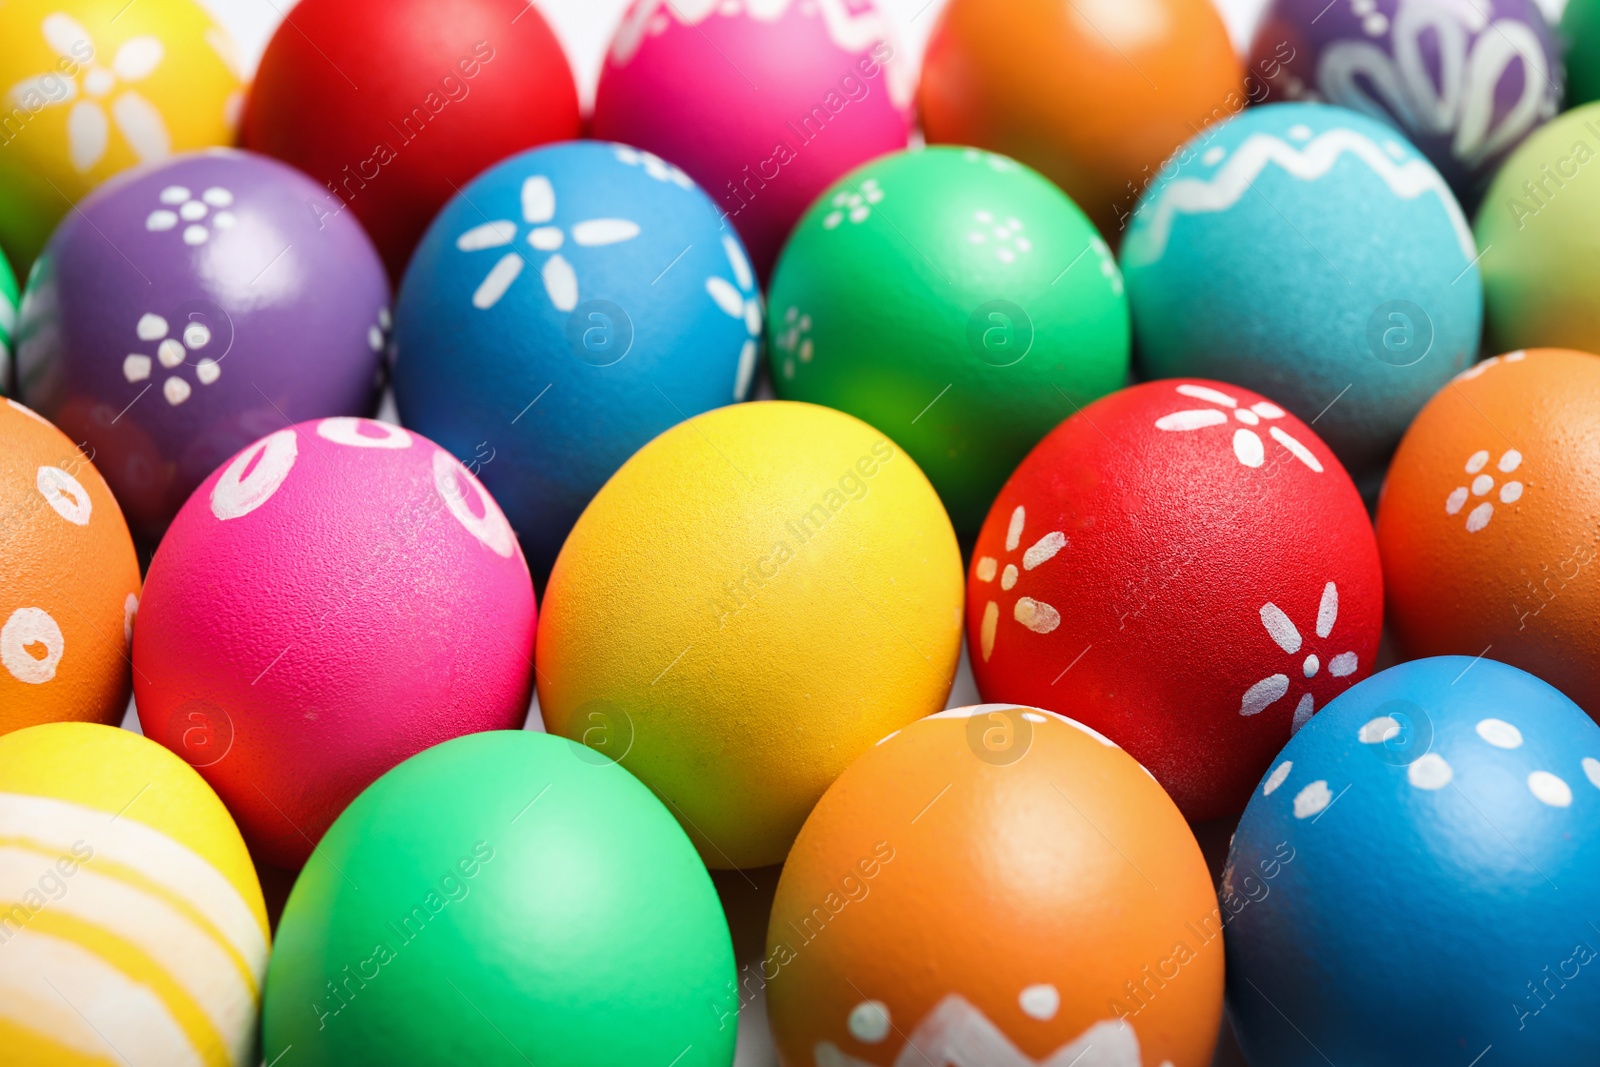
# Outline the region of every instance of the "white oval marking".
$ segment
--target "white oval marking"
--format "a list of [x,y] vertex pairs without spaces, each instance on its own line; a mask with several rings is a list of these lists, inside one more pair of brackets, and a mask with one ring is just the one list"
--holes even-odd
[[1409,765],[1407,773],[1409,782],[1415,787],[1426,790],[1438,790],[1449,784],[1453,778],[1453,770],[1447,762],[1436,753],[1427,753],[1420,757]]
[[[433,454],[432,466],[436,491],[460,524],[479,541],[503,558],[511,558],[516,545],[515,536],[499,507],[468,469],[442,448]],[[473,513],[461,488],[462,481],[471,486],[482,503],[484,514],[481,518]]]
[[1263,796],[1270,795],[1280,787],[1290,774],[1293,766],[1293,762],[1286,760],[1275,768],[1268,777],[1263,788]]
[[1548,806],[1565,808],[1571,805],[1573,799],[1571,789],[1565,781],[1550,772],[1539,770],[1531,773],[1527,780],[1529,789],[1537,799]]
[[316,433],[320,437],[334,443],[350,447],[378,449],[405,449],[412,445],[412,436],[399,426],[366,419],[351,417],[331,417],[322,420],[317,424]]
[[[18,682],[35,685],[47,683],[55,677],[57,667],[64,653],[64,638],[55,620],[45,610],[35,607],[25,607],[14,610],[0,631],[0,662]],[[28,645],[43,645],[46,653],[41,659],[28,651]]]
[[1318,814],[1327,808],[1333,799],[1326,780],[1318,780],[1309,784],[1296,795],[1293,807],[1295,818],[1304,819]]
[[882,1001],[869,1000],[860,1003],[851,1011],[848,1020],[848,1028],[853,1037],[864,1043],[875,1044],[883,1041],[888,1034],[890,1027],[889,1009]]
[[1514,749],[1523,745],[1523,736],[1517,727],[1503,720],[1496,718],[1486,718],[1476,724],[1476,732],[1486,742],[1496,747],[1504,749]]
[[242,452],[229,464],[211,490],[210,499],[211,510],[219,520],[226,521],[243,517],[266,503],[281,486],[294,466],[298,453],[297,436],[293,429],[285,429],[267,436]]
[[87,493],[74,476],[59,467],[44,466],[39,468],[36,477],[36,487],[45,500],[61,517],[78,526],[86,526],[91,519],[92,503]]
[[1022,990],[1019,996],[1019,1005],[1022,1011],[1031,1018],[1047,1021],[1055,1017],[1060,1007],[1060,995],[1055,986],[1046,982],[1029,986]]

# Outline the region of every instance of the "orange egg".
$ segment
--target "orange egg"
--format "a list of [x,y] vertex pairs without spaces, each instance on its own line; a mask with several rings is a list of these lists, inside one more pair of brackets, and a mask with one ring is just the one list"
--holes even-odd
[[140,587],[138,563],[126,523],[103,478],[74,443],[47,421],[14,401],[0,399],[0,562],[0,726],[0,735],[28,726],[70,720],[116,724],[125,712],[130,689],[129,647]]
[[920,1064],[1019,1067],[1024,1064],[1201,1067],[1209,1064],[1222,1013],[1224,956],[1220,910],[1200,849],[1171,799],[1137,762],[1101,735],[1055,713],[995,703],[949,711],[915,722],[882,741],[837,778],[807,820],[783,870],[768,931],[767,956],[757,965],[781,1061],[789,1067],[903,1067]]
[[1600,421],[1600,356],[1563,349],[1530,349],[1488,359],[1463,372],[1429,401],[1408,430],[1393,460],[1379,504],[1377,526],[1392,635],[1405,656],[1482,655],[1522,668],[1554,685],[1593,716],[1600,716]]
[[[1004,153],[1037,169],[1061,186],[1115,244],[1141,193],[1170,154],[1208,126],[1237,113],[1249,103],[1243,71],[1219,13],[1209,0],[951,0],[932,33],[924,60],[919,103],[928,142],[972,145]],[[1252,95],[1266,84],[1252,79]]]

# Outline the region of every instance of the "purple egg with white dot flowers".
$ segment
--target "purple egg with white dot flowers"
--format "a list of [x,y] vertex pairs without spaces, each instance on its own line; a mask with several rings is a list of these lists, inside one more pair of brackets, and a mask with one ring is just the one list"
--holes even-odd
[[136,538],[150,548],[195,487],[221,462],[267,433],[316,417],[369,415],[376,401],[390,324],[388,284],[381,261],[363,229],[321,186],[285,165],[252,153],[217,148],[124,173],[93,192],[59,225],[33,269],[23,296],[16,351],[20,398],[61,428],[91,456],[119,501]]
[[1257,786],[1234,836],[1220,891],[1226,925],[1228,1001],[1236,1035],[1250,1063],[1275,1067],[1600,1064],[1600,728],[1571,700],[1530,673],[1483,657],[1450,656],[1413,660],[1372,676],[1335,698],[1292,738]]
[[1521,141],[1560,110],[1564,65],[1537,0],[1271,0],[1256,31],[1248,66],[1250,96],[1254,102],[1292,100],[1322,101],[1350,108],[1400,129],[1437,168],[1470,212],[1500,163]]

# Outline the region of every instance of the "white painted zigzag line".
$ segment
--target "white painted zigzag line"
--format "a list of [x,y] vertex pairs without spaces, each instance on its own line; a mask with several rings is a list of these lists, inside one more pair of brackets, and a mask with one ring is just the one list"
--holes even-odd
[[1234,206],[1269,164],[1276,164],[1296,179],[1312,182],[1325,176],[1346,151],[1360,158],[1401,199],[1414,199],[1432,191],[1436,194],[1450,219],[1465,258],[1470,262],[1478,253],[1466,219],[1442,178],[1427,162],[1418,157],[1399,165],[1368,137],[1352,129],[1334,129],[1317,136],[1301,150],[1270,134],[1254,134],[1239,146],[1211,179],[1186,178],[1169,182],[1157,200],[1149,224],[1131,234],[1126,254],[1129,263],[1142,265],[1158,261],[1165,252],[1176,214],[1218,213]]

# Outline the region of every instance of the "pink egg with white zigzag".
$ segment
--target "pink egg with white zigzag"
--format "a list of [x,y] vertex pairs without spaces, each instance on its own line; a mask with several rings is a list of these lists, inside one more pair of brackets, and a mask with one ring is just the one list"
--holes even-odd
[[[521,727],[530,701],[536,609],[531,579],[515,534],[473,471],[428,439],[400,427],[341,416],[301,423],[259,439],[213,472],[185,504],[151,563],[133,650],[136,700],[142,729],[193,765],[223,799],[258,856],[288,868],[302,864],[328,825],[363,788],[391,767],[427,747],[470,732]],[[472,466],[493,462],[490,448]]]

